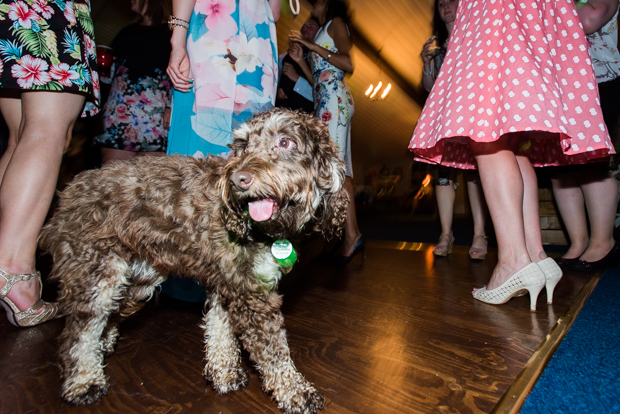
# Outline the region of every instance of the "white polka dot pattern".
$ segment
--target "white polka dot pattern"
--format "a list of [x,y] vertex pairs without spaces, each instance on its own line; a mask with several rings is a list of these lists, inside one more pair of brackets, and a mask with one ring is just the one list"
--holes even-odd
[[467,143],[467,137],[479,142],[491,142],[508,133],[528,131],[543,131],[547,133],[528,134],[526,144],[520,145],[535,166],[560,165],[584,162],[612,154],[613,148],[602,117],[596,82],[589,57],[584,33],[571,0],[460,0],[457,18],[444,63],[420,117],[409,146],[417,160],[465,169],[475,168],[475,161]]

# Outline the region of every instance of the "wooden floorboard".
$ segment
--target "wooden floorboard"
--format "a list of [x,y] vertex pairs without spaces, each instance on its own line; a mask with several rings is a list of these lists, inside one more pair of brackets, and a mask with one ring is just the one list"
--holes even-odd
[[[293,271],[283,279],[280,290],[284,297],[283,309],[292,356],[297,367],[326,397],[325,414],[376,413],[490,413],[559,319],[565,314],[593,274],[566,272],[554,295],[555,303],[548,307],[544,293],[539,296],[537,313],[530,313],[528,296],[514,299],[501,306],[486,305],[471,298],[471,287],[483,285],[488,279],[496,259],[496,252],[492,250],[485,261],[475,263],[468,258],[468,247],[456,246],[448,258],[434,258],[430,244],[369,241],[366,261],[362,267],[358,256],[345,268],[332,268],[310,248]],[[250,375],[248,388],[221,396],[208,387],[202,376],[203,356],[202,334],[199,326],[202,310],[200,304],[184,304],[162,296],[158,306],[152,301],[121,325],[121,337],[115,354],[106,360],[106,371],[111,383],[110,393],[101,401],[84,407],[68,406],[59,399],[60,381],[56,357],[57,339],[64,322],[59,319],[31,329],[16,329],[0,314],[0,413],[15,413],[279,413],[276,404],[262,391],[260,379],[245,355],[244,364]],[[49,285],[45,296],[53,294]]]

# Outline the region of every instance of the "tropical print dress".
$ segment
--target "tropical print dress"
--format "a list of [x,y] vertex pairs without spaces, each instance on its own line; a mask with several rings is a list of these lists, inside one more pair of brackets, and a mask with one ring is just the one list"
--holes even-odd
[[275,103],[277,80],[277,42],[275,24],[268,0],[205,0],[196,2],[191,18],[187,41],[187,51],[190,61],[190,75],[194,80],[194,90],[188,93],[173,92],[173,109],[168,152],[203,157],[209,154],[223,154],[228,152],[226,145],[230,143],[232,130],[255,114],[272,109]]
[[96,52],[89,0],[0,0],[0,87],[27,90],[62,91],[75,92],[87,94],[87,101],[83,116],[97,114],[100,97],[100,88],[96,62]]
[[105,132],[94,139],[93,145],[99,147],[142,152],[166,152],[168,133],[163,121],[164,109],[170,105],[172,87],[166,72],[171,50],[170,41],[171,33],[166,24],[146,26],[135,23],[121,30],[110,45],[115,56],[115,70],[110,92],[104,108],[103,119]]
[[[345,82],[345,72],[329,63],[317,53],[311,52],[311,62],[314,84],[315,115],[328,125],[330,136],[338,148],[340,158],[344,160],[347,166],[346,175],[352,178],[351,139],[351,122],[354,111],[354,104],[350,90]],[[315,38],[314,43],[333,52],[339,52],[334,42],[327,32],[328,27],[332,24],[330,20],[325,26],[320,29]]]
[[[195,80],[192,92],[184,93],[173,90],[172,118],[169,132],[168,153],[205,157],[209,154],[224,155],[228,153],[233,129],[257,113],[268,111],[274,107],[278,77],[276,28],[272,12],[267,0],[197,0],[191,18],[187,41],[187,51],[190,61],[190,77]],[[205,302],[206,296],[203,288],[193,280],[171,276],[161,287],[163,292],[177,299],[188,301]]]

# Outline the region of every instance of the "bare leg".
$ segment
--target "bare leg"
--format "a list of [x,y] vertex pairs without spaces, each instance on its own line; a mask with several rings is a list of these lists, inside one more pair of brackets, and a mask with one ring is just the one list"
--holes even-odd
[[526,156],[516,156],[524,186],[523,201],[523,213],[525,236],[526,246],[529,254],[530,260],[536,263],[546,258],[547,256],[542,245],[542,237],[540,225],[538,190],[538,186],[537,177],[533,167]]
[[348,256],[352,254],[355,248],[355,244],[362,235],[359,230],[357,221],[354,197],[354,191],[351,177],[346,177],[344,186],[350,200],[347,209],[347,221],[345,226],[344,239],[343,245],[337,254],[343,256]]
[[618,185],[616,179],[608,172],[601,170],[594,166],[579,177],[583,192],[589,220],[590,224],[591,234],[589,244],[585,252],[581,255],[580,259],[591,262],[600,260],[608,254],[615,244],[613,236],[614,224],[618,200]]
[[[15,149],[7,165],[0,190],[0,268],[12,274],[35,273],[35,255],[37,244],[37,237],[45,219],[54,194],[63,153],[68,144],[71,129],[83,106],[85,97],[77,94],[38,91],[21,93],[23,120],[22,131]],[[22,311],[33,304],[39,299],[39,283],[35,278],[28,281],[18,282],[9,293],[9,297]],[[18,111],[9,111],[9,124],[15,125],[18,121],[12,117]],[[51,111],[50,108],[63,108],[63,111]],[[0,289],[4,284],[4,280],[0,280]]]
[[454,211],[455,193],[454,184],[452,180],[449,180],[449,185],[435,185],[435,191],[441,227],[441,234],[452,234],[452,227]]
[[576,259],[585,251],[589,243],[589,238],[584,196],[583,192],[578,179],[575,173],[567,173],[563,174],[559,174],[551,178],[553,193],[560,215],[562,218],[570,240],[570,247],[563,257],[570,259]]
[[18,97],[2,97],[0,100],[0,110],[7,125],[9,133],[7,147],[0,160],[0,182],[2,182],[6,169],[10,161],[17,146],[19,132],[22,116],[21,99]]
[[488,248],[488,244],[485,227],[486,223],[486,217],[488,213],[481,184],[475,181],[465,173],[465,176],[467,184],[469,201],[472,213],[474,228],[474,235],[469,254],[472,259],[477,259],[482,260],[486,258]]
[[493,289],[499,286],[511,276],[530,263],[531,261],[526,244],[526,236],[523,207],[524,195],[524,179],[521,174],[520,166],[515,155],[509,147],[507,137],[503,137],[496,141],[488,143],[477,143],[470,140],[470,146],[476,158],[485,195],[490,214],[494,224],[498,246],[498,262],[487,285],[487,289]]
[[435,185],[435,191],[441,226],[441,234],[438,243],[433,250],[433,253],[438,256],[445,256],[451,252],[454,240],[452,228],[454,210],[455,192],[453,180],[449,180],[449,185]]
[[484,193],[481,184],[471,180],[467,180],[468,195],[474,224],[474,235],[486,236],[486,232],[485,228],[486,224],[486,217],[488,213],[484,196]]

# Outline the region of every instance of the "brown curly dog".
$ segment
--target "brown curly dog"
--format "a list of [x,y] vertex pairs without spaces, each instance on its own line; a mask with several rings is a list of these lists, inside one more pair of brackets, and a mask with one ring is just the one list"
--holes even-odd
[[58,209],[40,234],[39,245],[53,256],[52,276],[59,280],[61,312],[67,315],[66,326],[60,338],[60,364],[63,378],[62,397],[72,404],[86,404],[99,400],[108,391],[109,385],[104,374],[104,357],[112,354],[119,334],[118,325],[121,319],[138,311],[168,274],[193,278],[203,285],[209,294],[209,310],[203,320],[206,356],[205,377],[220,394],[246,386],[248,376],[241,366],[239,338],[262,377],[264,390],[270,393],[285,413],[313,413],[324,407],[324,398],[296,369],[290,356],[281,310],[281,296],[275,291],[285,269],[275,259],[270,249],[274,240],[314,231],[330,236],[339,236],[346,220],[347,195],[343,189],[345,168],[324,124],[311,116],[292,111],[276,109],[256,116],[234,131],[231,156],[200,159],[185,156],[138,157],[131,161],[116,162],[78,175],[61,194]]

